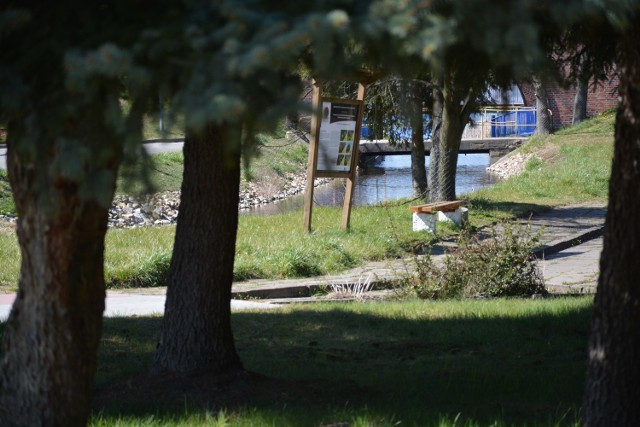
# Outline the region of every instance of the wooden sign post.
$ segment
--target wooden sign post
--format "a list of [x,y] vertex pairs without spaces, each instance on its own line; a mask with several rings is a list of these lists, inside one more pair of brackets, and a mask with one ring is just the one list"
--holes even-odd
[[342,219],[342,229],[347,230],[350,225],[350,215],[358,157],[361,128],[364,106],[365,84],[359,83],[357,100],[339,99],[322,99],[322,83],[313,81],[313,114],[311,122],[311,140],[309,150],[308,164],[304,211],[304,225],[307,231],[311,231],[314,186],[315,178],[327,177],[332,178],[346,178],[347,182]]

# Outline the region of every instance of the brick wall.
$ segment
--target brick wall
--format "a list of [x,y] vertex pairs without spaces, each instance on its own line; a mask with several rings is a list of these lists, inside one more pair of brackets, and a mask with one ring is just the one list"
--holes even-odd
[[[571,125],[573,116],[573,105],[576,91],[574,86],[566,89],[561,87],[555,83],[551,83],[547,89],[549,105],[552,112],[552,124],[554,130]],[[593,82],[590,82],[589,90],[587,100],[587,115],[590,117],[594,116],[605,110],[616,106],[618,102],[618,97],[617,90],[619,79],[616,73],[609,81],[603,82],[598,84],[594,92]],[[535,107],[535,92],[532,84],[528,83],[519,84],[520,89],[522,93],[525,105]]]

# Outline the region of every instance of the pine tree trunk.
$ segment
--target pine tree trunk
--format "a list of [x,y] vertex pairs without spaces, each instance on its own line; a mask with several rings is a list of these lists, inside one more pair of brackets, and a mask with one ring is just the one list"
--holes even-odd
[[535,133],[538,135],[549,135],[552,131],[552,118],[549,106],[546,85],[541,79],[536,78],[533,83],[536,97],[536,129]]
[[440,82],[434,80],[433,97],[432,120],[432,130],[431,147],[429,157],[429,171],[428,178],[429,200],[431,202],[437,201],[440,193],[439,171],[440,163],[440,145],[442,124],[443,106],[444,102],[443,98],[442,89]]
[[[424,124],[422,112],[422,106],[423,102],[420,91],[415,90],[411,95],[412,106],[411,129],[412,150],[411,151],[411,164],[413,187],[413,197],[427,199],[427,179],[425,163]],[[415,84],[411,87],[415,89]]]
[[462,108],[460,104],[462,97],[453,76],[449,75],[445,77],[442,93],[442,99],[443,103],[440,136],[438,142],[437,149],[435,144],[432,145],[432,154],[435,147],[437,151],[437,158],[431,159],[431,164],[437,160],[437,170],[433,172],[437,174],[437,186],[430,187],[429,200],[434,201],[448,201],[457,199],[455,188],[457,163],[462,134],[468,117],[467,108]]
[[[77,186],[62,179],[55,179],[45,187],[36,188],[36,183],[50,179],[48,168],[25,163],[16,155],[11,138],[9,142],[8,165],[14,198],[19,215],[17,231],[22,257],[17,297],[7,323],[3,341],[0,371],[0,426],[43,426],[85,426],[89,412],[96,365],[96,357],[101,331],[105,292],[103,272],[104,239],[107,222],[107,209],[94,202],[83,201],[79,196]],[[115,176],[110,195],[115,185]]]
[[588,83],[589,77],[587,76],[585,77],[581,77],[576,80],[576,92],[574,100],[574,106],[573,113],[572,124],[576,124],[581,122],[587,119],[587,112],[588,90]]
[[188,133],[184,146],[184,171],[180,207],[177,224],[174,248],[169,273],[166,305],[159,345],[155,356],[154,369],[158,371],[214,373],[242,369],[241,363],[235,349],[230,322],[230,306],[238,215],[240,171],[239,131],[226,125],[208,125],[201,134]]
[[587,379],[583,409],[583,423],[588,426],[640,426],[640,402],[638,388],[640,381],[640,289],[637,282],[640,277],[640,223],[637,216],[640,210],[640,108],[640,12],[635,17],[629,34],[622,48],[622,56],[619,66],[621,79],[619,88],[621,100],[616,119],[614,158],[610,186],[609,206],[605,225],[604,244],[600,265],[600,274],[591,328]]

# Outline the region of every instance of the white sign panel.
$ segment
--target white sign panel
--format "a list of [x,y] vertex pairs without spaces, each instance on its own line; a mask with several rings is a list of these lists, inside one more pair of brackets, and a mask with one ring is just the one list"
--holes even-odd
[[354,104],[335,102],[323,102],[322,107],[322,115],[319,135],[318,156],[317,171],[346,172],[350,172],[352,155],[354,147],[355,133],[359,106]]

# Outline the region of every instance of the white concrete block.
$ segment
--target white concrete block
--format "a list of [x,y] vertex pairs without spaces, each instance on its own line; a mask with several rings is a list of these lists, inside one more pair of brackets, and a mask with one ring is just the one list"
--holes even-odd
[[459,226],[461,223],[461,211],[462,210],[458,209],[452,212],[444,212],[438,211],[438,220],[440,221],[453,223]]
[[437,212],[438,216],[438,221],[451,222],[458,226],[462,226],[464,224],[468,223],[468,208],[460,207],[456,211],[452,212]]
[[468,215],[469,215],[468,210],[468,208],[462,207],[460,208],[461,212],[461,224],[459,225],[464,225],[468,224],[469,220]]
[[427,230],[433,233],[437,232],[436,231],[437,220],[438,216],[436,214],[426,213],[419,213],[413,212],[413,231]]

